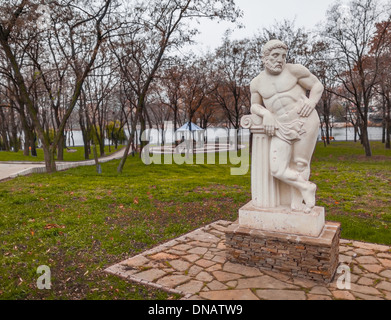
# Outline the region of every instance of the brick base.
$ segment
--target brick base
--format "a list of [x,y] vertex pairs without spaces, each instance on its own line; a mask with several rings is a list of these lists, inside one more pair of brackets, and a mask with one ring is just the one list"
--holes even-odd
[[300,236],[249,229],[241,227],[237,224],[233,224],[226,233],[227,259],[232,262],[241,264],[252,267],[256,267],[262,270],[266,270],[283,273],[293,277],[303,278],[318,281],[325,283],[330,283],[333,279],[339,263],[339,246],[341,227],[339,223],[327,222],[323,231],[318,238]]

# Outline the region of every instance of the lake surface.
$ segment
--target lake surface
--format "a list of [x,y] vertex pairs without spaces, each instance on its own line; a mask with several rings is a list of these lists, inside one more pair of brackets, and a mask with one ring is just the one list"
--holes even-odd
[[[336,141],[354,141],[354,128],[333,128],[332,132],[332,136],[334,137]],[[369,129],[368,127],[369,139],[371,141],[381,141],[382,139],[382,132],[383,132],[381,127],[370,127]],[[320,135],[319,139],[320,137],[321,139],[321,133]],[[358,135],[357,138],[358,140]]]
[[[221,143],[227,142],[229,135],[233,141],[234,140],[235,130],[230,130],[230,133],[227,129],[219,128],[215,128],[207,130],[205,135],[209,141],[215,141],[218,136]],[[336,141],[354,141],[354,128],[333,128],[332,135]],[[84,145],[81,132],[79,131],[73,131],[73,135],[74,143],[70,138],[70,133],[67,133],[67,145],[72,147],[73,146],[82,146]],[[161,132],[159,133],[157,129],[152,129],[150,133],[148,132],[145,136],[145,140],[152,144],[161,144]],[[372,141],[382,141],[382,128],[376,127],[370,127],[369,130],[369,139]],[[168,130],[165,134],[165,144],[171,144],[175,142],[175,136],[172,131]],[[248,137],[250,131],[246,130],[241,130],[241,134]],[[203,139],[198,133],[194,133],[195,140]],[[321,132],[319,132],[319,142],[321,139]],[[180,134],[176,138],[180,138]],[[108,140],[106,140],[106,144],[108,144]]]

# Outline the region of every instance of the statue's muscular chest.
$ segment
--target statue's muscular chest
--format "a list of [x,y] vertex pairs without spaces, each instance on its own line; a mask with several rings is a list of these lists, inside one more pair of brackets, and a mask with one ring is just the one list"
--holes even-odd
[[288,72],[285,72],[277,76],[270,76],[265,74],[260,77],[259,82],[260,80],[259,87],[259,92],[264,99],[270,99],[277,95],[286,93],[290,91],[297,86],[297,78]]

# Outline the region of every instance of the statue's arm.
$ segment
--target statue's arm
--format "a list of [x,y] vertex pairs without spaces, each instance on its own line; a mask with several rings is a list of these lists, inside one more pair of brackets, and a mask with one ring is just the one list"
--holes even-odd
[[304,101],[303,107],[299,110],[299,114],[304,117],[309,117],[316,107],[321,98],[324,91],[324,87],[320,81],[306,68],[300,65],[292,65],[292,73],[298,78],[298,82],[302,87],[310,92],[309,98]]
[[266,109],[263,105],[263,99],[261,95],[257,89],[258,84],[257,83],[257,79],[254,79],[250,86],[251,94],[251,113],[259,116],[263,118],[263,125],[265,129],[267,135],[271,136],[275,136],[276,125],[274,117],[270,111]]
[[255,79],[254,81],[252,81],[250,86],[251,94],[251,113],[259,116],[263,118],[268,111],[263,105],[263,99],[256,87],[257,86],[256,81]]

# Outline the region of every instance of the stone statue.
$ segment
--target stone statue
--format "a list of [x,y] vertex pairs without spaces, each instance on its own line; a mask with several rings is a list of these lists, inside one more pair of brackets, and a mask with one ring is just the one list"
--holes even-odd
[[[315,206],[316,185],[310,182],[310,164],[319,133],[320,120],[315,108],[325,90],[319,80],[302,65],[286,64],[288,47],[279,40],[272,40],[263,47],[263,61],[266,68],[251,83],[251,92],[252,98],[251,115],[244,116],[241,121],[241,126],[252,133],[252,167],[251,171],[252,200],[239,210],[239,220],[233,224],[226,233],[227,256],[229,261],[252,267],[284,273],[291,277],[300,277],[328,283],[334,278],[339,262],[340,224],[326,223],[325,216],[325,208]],[[318,259],[320,250],[323,259]]]
[[286,60],[288,48],[284,43],[278,40],[272,40],[265,45],[262,53],[265,70],[251,82],[252,105],[251,109],[252,117],[256,116],[262,118],[262,124],[265,134],[270,137],[269,168],[271,176],[291,187],[291,211],[301,211],[309,214],[315,207],[316,185],[309,181],[310,173],[310,163],[316,145],[320,124],[320,120],[315,108],[323,93],[324,87],[320,82],[308,69],[301,65],[287,64]]

